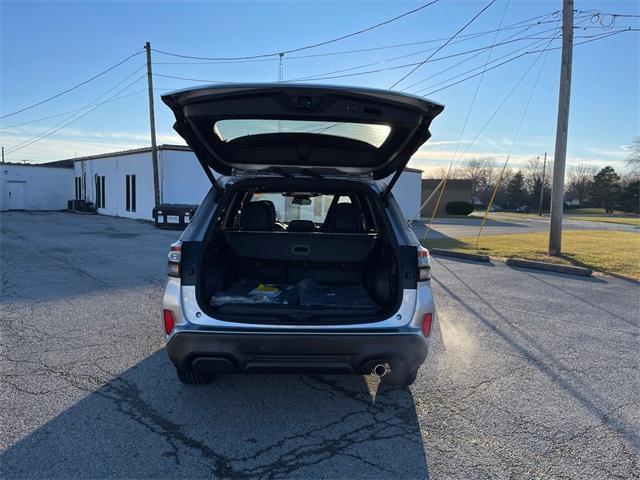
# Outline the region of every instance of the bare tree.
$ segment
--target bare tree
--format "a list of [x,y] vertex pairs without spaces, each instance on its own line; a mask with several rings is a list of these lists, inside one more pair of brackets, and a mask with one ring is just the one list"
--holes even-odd
[[567,194],[574,197],[578,202],[578,206],[582,207],[591,188],[596,170],[593,166],[586,164],[579,164],[574,166],[568,171]]
[[453,166],[449,172],[449,166],[442,166],[435,169],[432,173],[433,177],[441,179],[445,178],[448,173],[448,179],[461,179],[466,178],[466,174],[463,168],[459,167]]
[[544,190],[543,203],[543,208],[547,208],[550,203],[551,184],[552,172],[552,165],[548,158],[545,168],[543,159],[536,157],[527,161],[524,170],[524,181],[525,187],[530,196],[530,207],[534,208],[538,208],[540,201],[540,195]]
[[472,181],[473,189],[473,196],[476,201],[485,204],[489,201],[499,173],[496,166],[496,160],[492,157],[475,157],[466,162],[464,169],[465,177]]
[[[543,181],[544,187],[549,189],[550,185],[550,180],[552,175],[550,162],[547,160],[546,168],[543,166],[543,161],[538,157],[528,160],[524,167],[525,185],[530,194],[536,194],[536,191],[539,190],[541,181]],[[544,179],[542,178],[544,169]]]
[[627,165],[631,168],[631,173],[636,175],[640,175],[640,136],[633,139],[630,145],[630,153],[627,159]]

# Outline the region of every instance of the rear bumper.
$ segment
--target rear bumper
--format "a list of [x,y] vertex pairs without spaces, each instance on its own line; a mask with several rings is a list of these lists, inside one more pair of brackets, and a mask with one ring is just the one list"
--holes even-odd
[[297,373],[366,374],[371,372],[378,363],[388,363],[392,371],[411,370],[419,367],[425,360],[427,353],[427,339],[418,333],[396,334],[313,334],[197,332],[177,332],[170,340],[166,347],[169,358],[178,368],[195,370],[207,374],[226,373]]

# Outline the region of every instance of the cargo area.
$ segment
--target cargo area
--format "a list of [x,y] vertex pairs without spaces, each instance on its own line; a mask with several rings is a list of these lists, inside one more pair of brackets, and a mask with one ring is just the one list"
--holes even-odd
[[399,300],[399,270],[397,256],[384,226],[381,214],[366,193],[332,194],[313,192],[258,193],[254,191],[246,191],[238,194],[225,213],[218,228],[214,229],[203,254],[199,304],[208,306],[209,314],[217,318],[253,323],[325,324],[351,322],[368,322],[392,313]]

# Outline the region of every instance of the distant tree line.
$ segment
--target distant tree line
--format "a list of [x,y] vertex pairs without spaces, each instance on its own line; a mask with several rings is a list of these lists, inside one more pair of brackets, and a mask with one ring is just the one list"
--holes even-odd
[[[629,160],[629,172],[621,177],[611,166],[607,166],[598,171],[591,165],[579,164],[569,168],[565,184],[565,208],[573,208],[595,207],[602,208],[608,213],[618,210],[638,213],[640,206],[639,194],[640,186],[640,137],[632,142]],[[539,158],[533,158],[528,161],[522,169],[505,171],[493,204],[504,209],[513,210],[523,207],[536,212],[540,205],[541,194],[543,211],[550,208],[552,170],[552,162],[548,161],[543,175],[543,161]],[[501,169],[493,157],[477,157],[469,160],[461,167],[454,168],[448,177],[468,179],[472,181],[472,202],[477,206],[486,207],[499,180]],[[438,174],[443,177],[447,174],[446,170],[442,169]]]

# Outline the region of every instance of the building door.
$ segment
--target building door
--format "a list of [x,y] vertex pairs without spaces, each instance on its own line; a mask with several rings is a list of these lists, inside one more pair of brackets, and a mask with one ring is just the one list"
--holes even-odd
[[16,182],[8,181],[9,201],[9,209],[14,210],[24,210],[24,182]]

